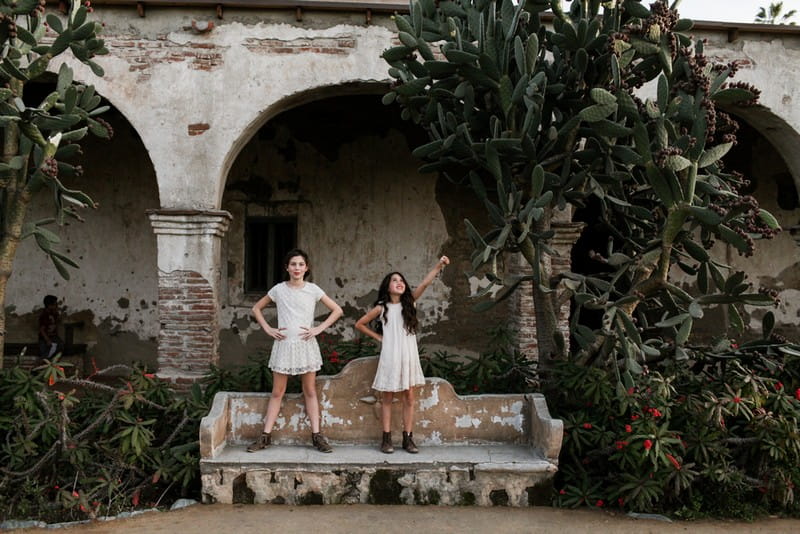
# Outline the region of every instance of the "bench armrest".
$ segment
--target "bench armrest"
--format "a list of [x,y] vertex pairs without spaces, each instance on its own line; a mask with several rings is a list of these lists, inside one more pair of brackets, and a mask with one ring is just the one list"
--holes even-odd
[[546,401],[542,394],[529,394],[530,408],[530,445],[548,460],[557,464],[563,438],[563,422],[559,419],[554,419],[550,416]]
[[206,459],[214,458],[219,455],[224,448],[227,440],[227,433],[229,426],[229,400],[230,396],[228,392],[217,392],[214,398],[209,414],[201,419],[199,432],[200,448],[201,458]]

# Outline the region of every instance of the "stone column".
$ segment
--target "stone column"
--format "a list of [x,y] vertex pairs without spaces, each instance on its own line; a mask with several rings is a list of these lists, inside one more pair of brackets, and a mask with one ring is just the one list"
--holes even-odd
[[159,281],[159,294],[158,301],[160,326],[158,341],[158,376],[178,386],[186,386],[199,380],[212,364],[218,364],[221,252],[221,239],[229,225],[232,216],[225,211],[177,210],[162,209],[147,211],[157,238]]
[[[517,331],[517,349],[529,359],[538,359],[538,346],[532,282],[523,282],[509,298],[509,326],[512,332]],[[551,227],[555,232],[550,245],[556,254],[550,257],[553,276],[571,270],[571,251],[585,224],[578,222],[571,222],[571,208],[555,213]],[[506,269],[510,274],[521,275],[532,274],[532,268],[521,254],[517,253],[508,258]],[[558,324],[569,349],[569,324],[570,302],[566,301],[561,307],[558,314]]]

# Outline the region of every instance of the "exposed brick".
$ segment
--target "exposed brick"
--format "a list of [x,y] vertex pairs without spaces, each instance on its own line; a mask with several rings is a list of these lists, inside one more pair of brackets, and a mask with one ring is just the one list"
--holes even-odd
[[[204,133],[210,128],[210,125],[206,123],[196,123],[188,125],[188,135],[193,136],[200,135]],[[203,281],[191,279],[187,279],[184,283],[191,284],[196,284],[203,283]]]

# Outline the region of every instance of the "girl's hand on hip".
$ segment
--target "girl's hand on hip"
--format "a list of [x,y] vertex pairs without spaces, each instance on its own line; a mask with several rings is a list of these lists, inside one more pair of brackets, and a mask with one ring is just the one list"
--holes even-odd
[[318,326],[309,328],[305,327],[300,328],[305,331],[300,335],[302,340],[308,340],[312,339],[321,333],[322,333],[323,329]]
[[274,339],[278,340],[282,340],[287,337],[282,333],[285,328],[278,328],[268,327],[265,331],[268,335]]

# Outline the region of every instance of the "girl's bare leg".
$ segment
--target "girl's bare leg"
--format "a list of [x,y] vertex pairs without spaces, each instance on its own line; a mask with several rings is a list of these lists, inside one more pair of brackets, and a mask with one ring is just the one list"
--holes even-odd
[[382,392],[381,414],[381,418],[384,432],[391,432],[391,414],[393,398],[394,395],[393,392]]
[[403,428],[405,432],[411,432],[414,424],[415,405],[415,389],[412,387],[402,392],[403,397]]
[[275,372],[273,374],[273,387],[271,396],[268,405],[264,428],[264,433],[271,433],[273,427],[280,411],[282,400],[286,390],[288,379],[288,375]]
[[306,412],[311,424],[312,433],[320,433],[320,411],[316,388],[316,372],[310,372],[304,373],[301,377]]

